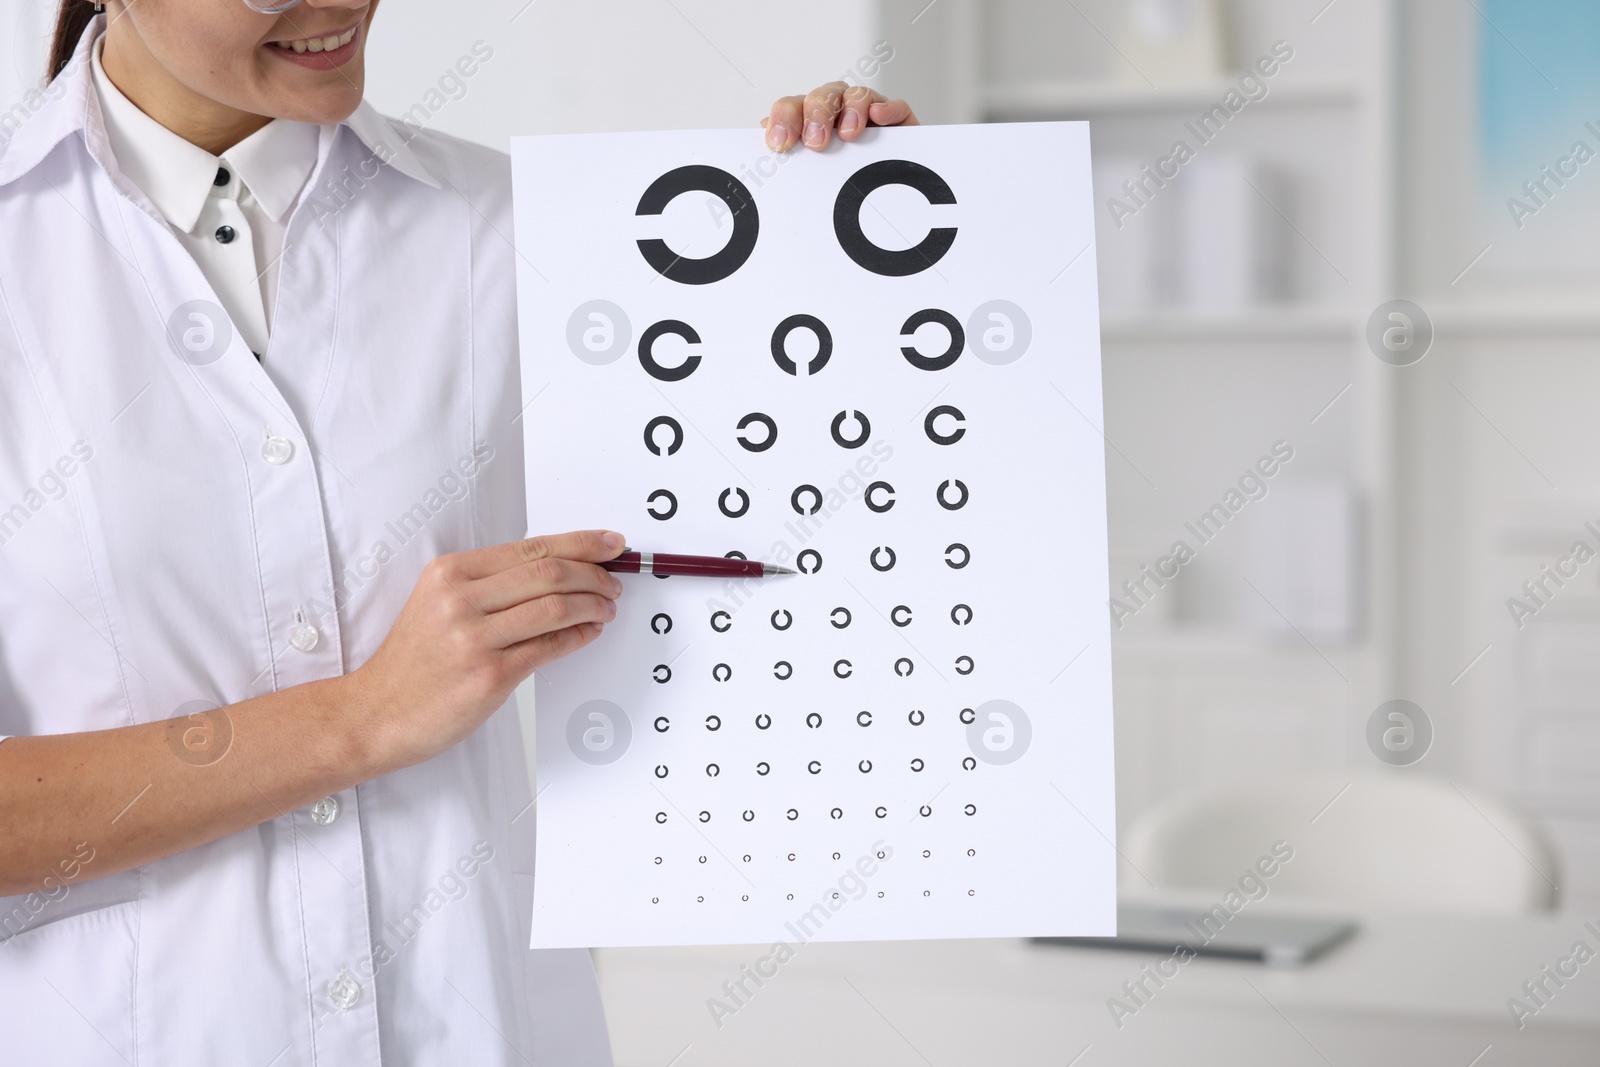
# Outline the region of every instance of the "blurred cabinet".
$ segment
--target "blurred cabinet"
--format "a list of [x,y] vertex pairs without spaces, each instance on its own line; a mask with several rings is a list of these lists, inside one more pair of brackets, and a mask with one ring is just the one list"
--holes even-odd
[[[925,122],[1089,120],[1094,144],[1113,591],[1185,539],[1197,557],[1114,631],[1120,822],[1177,791],[1273,773],[1373,766],[1362,736],[1369,713],[1396,693],[1392,377],[1365,345],[1365,319],[1393,292],[1394,13],[1388,0],[1147,5],[1157,15],[1214,8],[1220,62],[1173,78],[1127,37],[1138,4],[1098,0],[879,0],[877,36],[897,49],[880,87],[914,101]],[[1201,544],[1188,524],[1216,504],[1280,441],[1295,455],[1211,541]],[[1289,484],[1345,500],[1357,526],[1353,537],[1261,537],[1263,531],[1295,529]],[[1327,633],[1306,593],[1348,583],[1354,623]]]

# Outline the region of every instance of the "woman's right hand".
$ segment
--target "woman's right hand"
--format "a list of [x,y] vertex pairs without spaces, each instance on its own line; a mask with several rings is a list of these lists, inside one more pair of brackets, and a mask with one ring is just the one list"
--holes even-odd
[[625,541],[618,533],[592,530],[532,538],[441,556],[428,563],[382,645],[367,663],[351,674],[376,735],[372,740],[391,769],[412,765],[441,753],[472,733],[535,670],[592,642],[615,615],[622,582],[597,564],[621,554]]

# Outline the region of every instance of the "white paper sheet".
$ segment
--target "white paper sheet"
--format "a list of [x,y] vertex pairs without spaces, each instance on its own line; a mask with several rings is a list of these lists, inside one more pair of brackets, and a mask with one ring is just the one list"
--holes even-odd
[[[756,130],[519,138],[513,144],[530,531],[617,528],[640,550],[822,562],[814,574],[742,582],[629,575],[617,618],[591,647],[541,670],[535,683],[538,779],[534,947],[647,945],[1114,933],[1115,834],[1104,461],[1088,126],[1072,123],[873,130],[859,143],[777,159]],[[646,196],[658,180],[685,167],[717,168],[716,189]],[[777,358],[773,332],[795,315],[815,316],[832,339],[826,362],[815,329],[796,328]],[[834,221],[844,189],[843,219],[860,218],[852,256]],[[698,344],[656,325],[687,323]],[[966,341],[950,360],[951,330],[953,321]]]

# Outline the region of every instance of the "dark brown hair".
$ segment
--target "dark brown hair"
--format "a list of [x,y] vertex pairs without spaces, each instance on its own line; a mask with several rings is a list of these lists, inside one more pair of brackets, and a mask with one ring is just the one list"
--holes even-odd
[[66,66],[74,52],[84,31],[96,14],[91,0],[61,0],[49,62],[49,80],[53,81]]

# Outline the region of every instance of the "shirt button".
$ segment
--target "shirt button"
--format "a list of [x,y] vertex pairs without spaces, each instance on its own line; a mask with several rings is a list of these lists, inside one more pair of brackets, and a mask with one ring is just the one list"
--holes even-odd
[[268,435],[262,446],[262,455],[267,462],[274,465],[281,465],[288,462],[292,456],[294,451],[293,443],[286,438],[274,435]]
[[330,1001],[340,1010],[347,1011],[357,1004],[361,998],[362,986],[342,967],[337,977],[328,983],[327,990]]
[[289,639],[291,646],[302,652],[307,653],[315,649],[319,642],[320,633],[316,627],[308,622],[302,621],[297,623],[291,632]]
[[214,178],[213,186],[220,187],[225,187],[231,180],[231,173],[224,167],[219,167]]
[[236,232],[234,228],[227,225],[223,225],[216,230],[214,236],[219,243],[228,244],[235,240]]
[[338,816],[340,804],[335,797],[330,795],[310,805],[310,815],[314,823],[321,826],[325,826],[334,822]]

